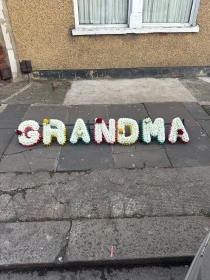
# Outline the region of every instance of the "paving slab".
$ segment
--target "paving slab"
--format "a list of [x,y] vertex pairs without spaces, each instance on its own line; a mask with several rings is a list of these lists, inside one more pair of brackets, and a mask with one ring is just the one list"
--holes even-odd
[[33,223],[13,223],[1,224],[0,233],[1,237],[0,252],[1,250],[0,263],[0,267],[3,268],[14,267],[18,268],[23,267],[27,267],[42,266],[46,265],[50,266],[57,262],[61,250],[66,244],[68,240],[66,238],[68,237],[70,229],[70,222],[60,221],[57,222],[53,221],[51,222]]
[[[180,83],[198,100],[196,100],[197,102],[206,101],[210,101],[210,91],[209,82],[205,79],[193,78],[191,79],[179,79]],[[188,102],[193,102],[195,101],[188,100],[185,101]],[[180,102],[182,102],[181,99]],[[207,76],[206,78],[208,78]]]
[[22,122],[23,118],[30,106],[29,104],[19,105],[20,104],[15,104],[13,105],[8,105],[3,112],[0,113],[0,128],[4,128],[2,129],[8,128],[13,129],[17,129],[18,125]]
[[0,221],[42,221],[48,219],[70,219],[93,218],[97,219],[108,218],[129,218],[139,216],[193,216],[203,214],[210,215],[210,167],[193,167],[191,168],[157,168],[131,169],[119,169],[99,170],[84,172],[56,173],[42,172],[14,174],[0,173]]
[[[112,264],[152,264],[191,261],[210,228],[210,221],[207,217],[198,216],[196,217],[153,217],[122,219],[91,219],[71,222],[65,221],[31,222],[19,223],[6,223],[2,224],[0,230],[1,238],[0,251],[1,249],[0,264],[0,269],[44,267],[46,268],[51,267],[71,265],[75,265],[79,266],[83,264],[87,265]],[[113,255],[109,254],[113,246]]]
[[[27,162],[31,172],[39,171],[43,170],[48,171],[55,171],[57,164],[58,159],[60,152],[60,146],[55,140],[50,146],[46,147],[45,147],[42,142],[30,147],[25,147],[19,144],[17,137],[15,136],[10,143],[4,153],[5,156],[0,165],[2,164],[2,170],[4,169],[3,166],[4,164],[6,169],[9,167],[9,168],[8,172],[20,172],[20,168],[17,163],[16,161],[12,164],[13,168],[8,166],[8,162],[10,162],[12,158],[13,159],[20,157],[21,158],[25,161]],[[26,166],[21,170],[27,172],[28,168],[25,170]]]
[[86,122],[88,119],[91,123],[92,122],[97,118],[99,117],[105,119],[103,120],[108,121],[108,115],[107,106],[105,105],[99,105],[95,104],[97,105],[87,105],[73,106],[69,106],[68,109],[68,120],[67,118],[68,123],[76,123],[74,122],[78,119],[76,118],[81,118]]
[[0,164],[0,172],[31,172],[30,166],[29,165],[26,159],[22,153],[18,153],[20,154],[6,155],[2,157]]
[[[72,106],[68,107],[68,112],[67,123],[70,124],[74,124],[75,122],[78,118],[82,118],[86,123],[89,120],[90,123],[94,123],[95,118],[99,118],[98,117],[102,118],[106,121],[108,121],[109,120],[107,106],[105,105],[81,105],[79,106]],[[67,127],[67,136],[70,137],[73,127],[74,126],[70,127]],[[91,132],[91,138],[93,138],[93,126],[90,126]]]
[[57,171],[67,171],[86,170],[90,170],[107,169],[113,167],[112,147],[104,142],[99,146],[92,142],[88,145],[80,142],[75,145],[68,143],[64,146],[62,146],[58,162]]
[[201,127],[205,130],[206,134],[210,137],[210,120],[199,120],[198,122]]
[[50,159],[57,159],[60,151],[61,146],[56,142],[55,142],[48,146],[44,146],[42,142],[42,146],[35,150],[25,150],[24,155],[27,158],[31,157],[36,158],[45,159],[43,158]]
[[2,113],[6,108],[8,104],[0,104],[0,113]]
[[15,221],[16,217],[16,212],[14,208],[10,206],[11,202],[11,196],[7,194],[2,194],[0,198],[1,208],[0,212],[1,216],[1,222]]
[[32,104],[38,103],[39,104],[62,104],[65,97],[66,93],[69,88],[65,82],[58,81],[56,82],[52,81],[52,82],[48,81],[42,82],[43,83],[33,81],[28,88],[14,96],[6,102],[12,104],[23,104],[27,103]]
[[210,117],[202,107],[197,103],[193,102],[194,103],[190,102],[186,103],[187,102],[183,103],[185,107],[193,118],[196,120],[210,120]]
[[113,118],[116,120],[118,120],[120,118],[131,118],[137,121],[138,122],[148,116],[148,114],[143,104],[128,104],[124,105],[107,105],[108,110],[109,118]]
[[204,81],[210,83],[210,77],[199,77],[199,79]]
[[18,136],[16,135],[15,134],[11,141],[8,145],[7,149],[6,149],[4,154],[7,155],[19,153],[27,151],[30,151],[43,148],[43,146],[44,146],[42,142],[37,143],[37,144],[30,147],[26,147],[20,144],[18,140]]
[[186,109],[182,103],[174,102],[169,102],[165,103],[146,103],[144,104],[152,120],[153,120],[156,118],[160,117],[164,119],[166,123],[172,123],[170,122],[174,119],[172,118],[180,117],[181,119],[185,119],[187,127],[188,126],[198,126],[198,124],[189,113]]
[[114,154],[114,160],[116,169],[117,168],[135,168],[152,167],[156,167],[154,168],[161,167],[171,167],[171,166],[170,162],[164,150],[162,149],[157,149],[159,150],[143,151],[139,151],[127,153]]
[[0,129],[0,157],[2,156],[5,151],[11,140],[14,135],[14,129]]
[[127,153],[133,153],[139,151],[146,151],[159,150],[163,149],[163,145],[158,144],[157,141],[152,139],[151,143],[150,144],[146,144],[138,140],[135,144],[127,146],[118,144],[116,144],[112,146],[113,152],[114,154]]
[[27,81],[22,81],[20,82],[10,83],[6,83],[0,87],[0,101],[3,102],[2,100],[9,98],[9,97],[17,92],[29,84],[28,83]]
[[[75,263],[79,264],[86,263],[130,263],[134,262],[143,263],[158,263],[181,259],[188,259],[194,256],[207,233],[210,227],[210,219],[203,217],[166,217],[146,218],[135,219],[93,220],[73,221],[71,230],[69,243],[67,248],[65,262],[70,264]],[[113,257],[110,253],[113,245]]]
[[32,105],[27,112],[24,118],[24,120],[33,120],[37,121],[40,124],[42,124],[43,119],[46,118],[51,119],[49,118],[56,119],[57,119],[65,123],[66,123],[67,117],[67,110],[68,110],[66,106],[52,105]]
[[[38,155],[34,156],[31,155],[30,152],[28,152],[24,153],[24,156],[28,163],[30,167],[31,172],[44,171],[55,171],[57,166],[57,162],[60,149],[56,149],[56,152],[53,158],[53,153],[48,157],[44,157],[43,155],[39,157]],[[36,152],[41,153],[42,153],[43,149],[35,150]]]
[[132,103],[155,102],[165,102],[176,101],[180,102],[184,101],[188,102],[192,102],[197,101],[188,90],[180,83],[178,79],[173,79],[169,78],[164,79],[146,78],[141,78],[139,79],[130,79],[108,80],[90,80],[72,81],[71,88],[67,92],[64,102],[64,104],[68,105],[97,104],[125,104]]
[[209,166],[210,164],[210,139],[202,128],[194,126],[194,127],[189,126],[187,129],[190,139],[189,143],[185,144],[178,140],[177,143],[176,143],[172,145],[166,142],[164,145],[167,154],[173,167],[181,167],[204,166]]
[[0,176],[0,189],[1,191],[6,193],[10,193],[13,191],[28,189],[52,183],[52,180],[49,172],[35,172],[37,173],[32,173],[20,174],[16,175],[15,173],[1,173]]

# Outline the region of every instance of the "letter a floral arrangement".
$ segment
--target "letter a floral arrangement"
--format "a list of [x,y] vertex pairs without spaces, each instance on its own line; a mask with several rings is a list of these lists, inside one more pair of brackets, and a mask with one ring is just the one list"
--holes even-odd
[[[136,120],[129,118],[121,118],[116,121],[115,119],[109,119],[108,124],[101,118],[96,118],[94,125],[94,142],[99,145],[104,141],[111,145],[118,143],[122,145],[131,145],[138,141],[138,140],[148,145],[155,138],[158,144],[162,144],[166,141],[165,124],[163,118],[157,118],[153,121],[148,117],[147,117],[138,124]],[[52,139],[56,138],[58,143],[62,145],[66,144],[67,139],[66,132],[66,126],[62,121],[55,119],[44,119],[42,124],[43,128],[42,134],[40,131],[40,126],[35,120],[27,120],[22,122],[18,127],[16,133],[18,136],[19,143],[27,147],[33,146],[42,140],[44,145],[48,146],[52,143]],[[189,142],[189,136],[183,123],[179,117],[172,119],[168,132],[168,143],[175,144],[179,138],[184,144]],[[69,139],[70,144],[75,145],[80,140],[84,142],[84,144],[89,144],[91,141],[90,133],[83,119],[79,118],[75,123]]]

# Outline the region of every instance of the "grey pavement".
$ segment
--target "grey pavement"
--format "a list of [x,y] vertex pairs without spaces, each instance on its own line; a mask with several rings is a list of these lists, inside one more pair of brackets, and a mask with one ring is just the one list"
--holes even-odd
[[63,265],[74,266],[74,265],[131,264],[144,264],[151,263],[156,264],[172,262],[188,262],[192,260],[198,248],[198,244],[202,242],[210,227],[210,219],[203,217],[153,217],[155,218],[111,219],[96,219],[67,222],[69,221],[64,221],[12,223],[6,223],[1,225],[0,264],[0,269],[43,267],[57,267]]
[[[155,168],[159,167],[166,168],[175,167],[210,166],[210,150],[209,127],[210,117],[198,102],[172,102],[158,103],[151,102],[142,104],[96,105],[80,105],[76,106],[56,105],[38,105],[10,104],[0,113],[2,118],[0,134],[4,140],[0,143],[1,160],[0,165],[0,172],[31,172],[44,171],[61,172],[93,170],[101,170],[113,168]],[[27,120],[31,119],[41,123],[44,118],[56,118],[67,124],[74,124],[77,118],[81,117],[86,121],[93,123],[94,118],[101,117],[107,120],[110,118],[130,117],[138,121],[142,119],[149,115],[153,120],[157,117],[163,117],[166,123],[170,123],[174,117],[179,117],[185,120],[190,139],[189,143],[185,145],[179,141],[175,144],[171,145],[166,141],[164,145],[158,145],[154,139],[150,145],[141,144],[140,140],[130,147],[124,147],[117,144],[113,146],[103,143],[99,146],[92,141],[88,146],[81,142],[73,146],[69,143],[72,127],[67,127],[67,145],[61,146],[54,140],[51,146],[46,147],[41,143],[28,148],[24,147],[20,145],[14,131],[22,120]],[[93,125],[91,128],[91,137],[93,137]],[[166,135],[170,126],[166,125]]]
[[135,169],[131,170],[127,169],[118,169],[82,172],[58,173],[41,172],[21,174],[11,173],[0,173],[0,222],[9,222],[54,220],[94,219],[126,218],[156,216],[189,216],[204,215],[208,216],[210,213],[210,167],[195,167],[191,168],[155,168]]
[[[1,155],[0,168],[0,252],[0,265],[1,269],[63,266],[67,265],[96,264],[155,263],[190,262],[195,254],[202,240],[210,229],[210,113],[210,81],[208,77],[188,79],[146,79],[79,81],[25,81],[15,84],[6,84],[0,87],[0,151]],[[40,143],[29,148],[19,145],[15,131],[22,120],[34,119],[41,124],[43,118],[56,118],[67,124],[73,124],[78,117],[91,122],[97,117],[101,117],[105,120],[112,118],[129,117],[139,121],[148,116],[152,118],[163,117],[166,123],[166,135],[172,118],[179,117],[185,120],[190,139],[188,144],[178,142],[172,146],[166,141],[164,145],[160,145],[154,140],[148,146],[139,141],[130,146],[122,146],[118,144],[111,146],[104,143],[97,145],[92,141],[90,145],[85,145],[81,142],[73,146],[68,141],[73,127],[67,127],[67,145],[59,146],[55,140],[47,147]],[[185,269],[172,270],[167,276],[159,267],[158,274],[153,270],[135,268],[132,279],[182,279],[184,274],[178,278],[175,271],[186,273]],[[80,273],[74,278],[70,272],[56,272],[57,277],[69,279],[92,279],[102,271]],[[108,271],[104,269],[102,279],[129,279],[128,271],[124,270],[123,274]],[[12,273],[0,273],[0,279],[25,279],[25,274]],[[35,279],[39,272],[34,271],[27,279]],[[114,255],[110,259],[110,249],[113,245]]]

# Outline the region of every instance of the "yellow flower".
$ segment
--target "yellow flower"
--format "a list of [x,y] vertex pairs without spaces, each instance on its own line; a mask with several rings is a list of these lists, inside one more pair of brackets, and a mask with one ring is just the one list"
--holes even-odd
[[151,120],[148,116],[146,119],[145,117],[145,123],[147,123],[151,122]]
[[82,130],[78,130],[77,133],[80,137],[83,133],[83,131]]
[[122,134],[123,134],[124,130],[123,128],[119,128],[119,133]]
[[43,123],[48,124],[49,124],[49,120],[47,119],[43,119]]

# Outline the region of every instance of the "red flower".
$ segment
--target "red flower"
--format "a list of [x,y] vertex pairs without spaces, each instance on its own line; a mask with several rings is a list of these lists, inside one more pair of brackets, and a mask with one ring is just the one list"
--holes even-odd
[[184,133],[182,129],[178,129],[177,131],[179,135],[183,135]]
[[22,135],[22,131],[18,130],[16,130],[16,134],[18,135]]
[[96,123],[100,124],[101,122],[102,124],[102,118],[97,118],[96,121]]

